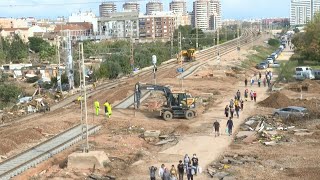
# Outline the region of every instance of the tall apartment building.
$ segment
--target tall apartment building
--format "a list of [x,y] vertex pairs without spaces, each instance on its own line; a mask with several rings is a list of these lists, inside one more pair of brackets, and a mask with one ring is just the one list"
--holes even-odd
[[184,0],[172,0],[174,1],[170,2],[169,7],[170,11],[171,11],[176,14],[185,15],[187,14],[187,8],[186,1]]
[[159,2],[161,1],[154,0],[149,2],[146,5],[146,15],[151,15],[155,12],[159,12],[163,11],[163,3]]
[[156,12],[158,13],[154,13],[151,15],[141,15],[139,18],[139,24],[140,38],[145,39],[157,39],[168,40],[171,36],[175,29],[175,15],[169,12]]
[[109,2],[104,2],[100,4],[99,7],[99,11],[100,17],[103,17],[108,15],[108,13],[113,13],[117,11],[116,4]]
[[119,39],[126,38],[139,38],[139,13],[137,12],[116,12],[114,13],[109,13],[107,16],[103,17],[99,17],[98,22],[98,24],[99,34],[102,35],[106,36],[108,38],[115,38]]
[[214,30],[220,27],[221,27],[221,5],[220,0],[196,0],[193,4],[193,13],[194,21],[193,19],[194,24],[193,25],[194,27],[199,28],[203,30]]
[[320,0],[291,0],[290,20],[290,25],[303,25],[312,20],[313,17],[316,12],[319,12],[320,8]]
[[169,5],[170,10],[174,15],[175,13],[176,19],[176,28],[180,26],[190,25],[191,23],[189,16],[187,13],[187,8],[186,1],[184,0],[173,0]]
[[123,10],[127,12],[138,12],[140,11],[140,7],[139,3],[135,2],[127,2],[123,4]]
[[312,0],[312,14],[314,14],[318,12],[320,12],[320,0]]

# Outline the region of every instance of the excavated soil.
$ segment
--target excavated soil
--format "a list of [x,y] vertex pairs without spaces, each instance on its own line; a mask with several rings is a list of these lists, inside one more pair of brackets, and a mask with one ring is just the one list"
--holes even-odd
[[308,109],[311,116],[317,115],[320,111],[319,105],[319,101],[316,99],[309,99],[311,100],[303,99],[291,99],[289,98],[285,95],[280,92],[278,92],[271,94],[269,97],[262,101],[258,103],[260,106],[272,108],[281,108],[289,106],[299,106],[304,107]]
[[285,95],[279,92],[278,92],[271,94],[269,97],[262,101],[258,103],[260,106],[274,108],[279,108],[287,106],[294,105],[292,100]]
[[310,93],[319,93],[320,88],[320,84],[319,81],[312,80],[306,79],[306,80],[299,82],[294,83],[287,86],[286,89],[291,90],[296,92],[300,92],[302,89],[302,91],[306,91]]

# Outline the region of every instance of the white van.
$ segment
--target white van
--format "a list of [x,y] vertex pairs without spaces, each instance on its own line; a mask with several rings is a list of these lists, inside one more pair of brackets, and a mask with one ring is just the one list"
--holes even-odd
[[303,66],[299,67],[296,67],[295,79],[296,78],[298,80],[311,79],[315,79],[315,76],[313,71],[312,68]]

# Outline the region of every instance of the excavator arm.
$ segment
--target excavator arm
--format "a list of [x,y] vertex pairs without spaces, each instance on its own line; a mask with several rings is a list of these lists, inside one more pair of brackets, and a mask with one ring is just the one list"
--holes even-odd
[[171,88],[169,88],[165,86],[149,84],[146,84],[138,82],[137,84],[136,82],[135,88],[134,99],[135,107],[136,109],[140,107],[141,99],[142,92],[140,91],[145,90],[162,91],[164,94],[167,100],[167,102],[170,102],[170,98],[172,93],[170,89]]

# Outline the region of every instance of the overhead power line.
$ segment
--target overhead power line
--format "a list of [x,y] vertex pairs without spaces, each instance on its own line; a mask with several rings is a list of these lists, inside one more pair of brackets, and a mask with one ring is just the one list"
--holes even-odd
[[118,1],[97,1],[79,2],[70,2],[52,3],[35,3],[35,2],[31,4],[4,4],[0,5],[0,9],[2,7],[29,7],[46,6],[65,6],[78,5],[95,4],[99,4],[104,2],[109,3],[129,2],[148,1],[146,0],[120,0]]

